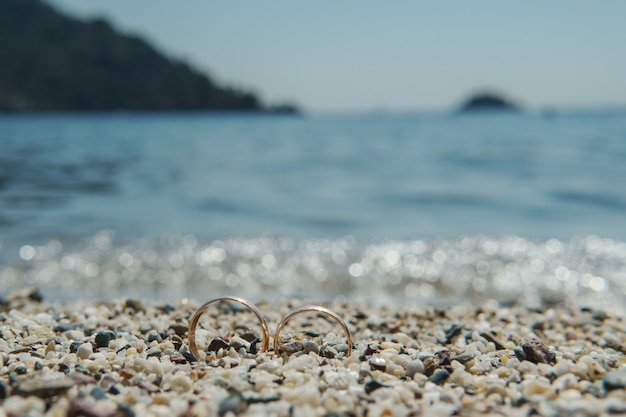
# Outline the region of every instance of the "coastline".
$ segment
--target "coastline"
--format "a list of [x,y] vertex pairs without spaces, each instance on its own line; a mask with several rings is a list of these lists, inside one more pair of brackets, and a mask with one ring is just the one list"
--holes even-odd
[[[446,309],[432,307],[379,305],[339,302],[323,303],[346,321],[352,333],[354,353],[346,359],[346,339],[338,324],[309,313],[293,319],[281,334],[281,347],[293,353],[276,356],[273,351],[259,352],[252,336],[262,334],[251,313],[228,304],[219,304],[203,315],[197,334],[200,359],[189,354],[187,330],[190,318],[202,302],[185,299],[175,305],[129,298],[105,301],[46,302],[30,289],[10,294],[0,307],[1,338],[0,343],[0,417],[20,415],[166,416],[261,415],[296,416],[495,415],[600,415],[626,411],[626,323],[623,311],[561,306],[529,308],[488,303],[478,306],[456,305]],[[277,302],[257,302],[272,332],[283,316],[304,303],[299,299],[287,299]]]

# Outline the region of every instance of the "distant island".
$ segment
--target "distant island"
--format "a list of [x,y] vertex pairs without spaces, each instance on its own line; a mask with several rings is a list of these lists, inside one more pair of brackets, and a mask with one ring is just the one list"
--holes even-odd
[[499,111],[517,112],[521,110],[519,106],[511,101],[495,93],[479,93],[471,96],[458,108],[457,112],[460,113],[487,112]]
[[65,16],[40,0],[0,0],[0,58],[0,111],[114,111],[193,110],[298,113],[296,106],[286,103],[274,105],[265,104],[253,92],[218,84],[207,75],[183,62],[165,56],[139,37],[120,34],[103,19],[84,21]]

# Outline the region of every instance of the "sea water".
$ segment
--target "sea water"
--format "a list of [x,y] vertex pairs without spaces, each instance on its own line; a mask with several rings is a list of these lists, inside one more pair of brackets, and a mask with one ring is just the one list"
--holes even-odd
[[0,296],[20,286],[37,286],[47,299],[98,298],[136,296],[168,300],[186,297],[202,300],[226,294],[273,299],[288,296],[322,299],[362,300],[386,303],[518,302],[530,305],[568,301],[581,305],[621,305],[626,298],[626,110],[550,114],[373,114],[278,116],[197,113],[14,115],[0,115]]

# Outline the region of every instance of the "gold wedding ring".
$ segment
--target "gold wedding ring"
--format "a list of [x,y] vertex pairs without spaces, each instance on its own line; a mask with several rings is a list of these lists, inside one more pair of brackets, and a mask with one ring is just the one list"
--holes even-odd
[[242,304],[255,314],[259,321],[263,332],[263,343],[261,351],[267,351],[269,346],[269,332],[267,324],[262,314],[255,305],[242,298],[234,296],[223,296],[210,301],[201,306],[195,313],[191,319],[188,334],[188,339],[190,352],[197,358],[199,358],[198,350],[196,344],[195,336],[196,330],[200,316],[204,313],[211,304],[220,301],[233,301]]
[[279,334],[283,327],[285,326],[286,322],[294,316],[300,314],[307,312],[314,312],[323,314],[336,320],[341,326],[347,337],[348,352],[347,357],[351,356],[352,350],[352,340],[351,335],[346,323],[333,311],[321,306],[309,305],[308,306],[304,306],[292,311],[286,316],[282,320],[278,325],[274,335],[274,353],[278,355],[279,353],[278,347],[279,343]]

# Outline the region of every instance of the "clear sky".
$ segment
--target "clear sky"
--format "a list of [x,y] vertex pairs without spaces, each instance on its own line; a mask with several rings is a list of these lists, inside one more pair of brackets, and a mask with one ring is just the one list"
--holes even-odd
[[365,0],[264,0],[260,1],[226,0],[149,0],[47,0],[76,16],[102,16],[108,18],[115,28],[144,37],[155,46],[170,55],[187,60],[219,81],[253,90],[269,102],[292,101],[311,111],[358,110],[446,110],[455,106],[471,93],[487,88],[504,93],[524,105],[535,108],[554,107],[585,107],[626,104],[626,0],[528,0],[518,1],[474,0],[468,1],[420,0],[373,1]]

